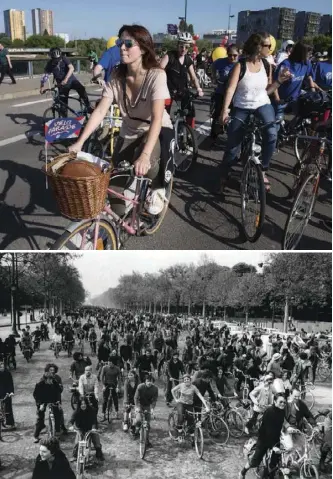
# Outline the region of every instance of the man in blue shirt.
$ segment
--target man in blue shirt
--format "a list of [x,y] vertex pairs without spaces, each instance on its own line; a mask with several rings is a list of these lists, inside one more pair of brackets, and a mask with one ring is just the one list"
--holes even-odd
[[86,106],[90,114],[92,111],[87,93],[84,86],[80,83],[74,75],[74,67],[68,58],[64,56],[59,48],[51,48],[50,51],[51,60],[47,64],[44,70],[44,74],[41,80],[40,93],[44,94],[44,85],[47,81],[50,74],[53,74],[54,79],[57,84],[61,101],[67,106],[62,106],[61,113],[65,118],[67,115],[68,96],[71,89],[75,90]]
[[332,45],[328,50],[328,60],[321,62],[320,61],[315,64],[313,68],[313,77],[314,81],[321,89],[326,91],[332,89]]
[[112,70],[115,66],[119,64],[121,59],[120,56],[120,48],[116,45],[106,50],[97,64],[94,69],[94,76],[98,76],[104,68],[105,72],[104,81],[109,83],[111,76]]
[[232,69],[237,62],[239,53],[237,47],[230,45],[227,50],[228,58],[221,58],[214,61],[212,67],[212,77],[217,85],[214,95],[214,99],[215,103],[213,116],[212,121],[211,133],[210,135],[213,140],[216,140],[220,127],[218,123],[222,108],[223,104],[223,100],[227,85],[230,73]]

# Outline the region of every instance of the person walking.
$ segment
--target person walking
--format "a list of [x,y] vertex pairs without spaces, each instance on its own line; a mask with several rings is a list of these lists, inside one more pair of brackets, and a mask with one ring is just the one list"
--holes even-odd
[[12,70],[12,65],[10,57],[8,51],[8,49],[4,47],[4,45],[0,43],[0,84],[1,84],[6,74],[11,78],[12,84],[16,84],[17,83],[13,75]]

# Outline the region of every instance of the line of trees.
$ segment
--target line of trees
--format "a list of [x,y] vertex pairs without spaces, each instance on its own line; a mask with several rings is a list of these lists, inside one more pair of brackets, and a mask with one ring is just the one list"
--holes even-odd
[[219,264],[205,255],[198,264],[176,264],[153,274],[134,272],[120,277],[118,287],[110,289],[93,301],[95,305],[153,312],[159,312],[182,311],[190,315],[199,308],[203,317],[217,313],[225,319],[228,311],[239,312],[248,322],[249,316],[274,318],[277,314],[284,318],[286,327],[291,308],[299,313],[309,309],[315,312],[322,308],[330,310],[332,281],[331,280],[332,259],[330,254],[270,254],[265,263],[257,267],[244,263],[239,263],[231,268]]
[[47,253],[40,254],[32,253],[1,253],[0,258],[0,310],[12,310],[12,315],[17,316],[13,320],[18,320],[21,305],[29,305],[33,308],[41,308],[49,312],[56,310],[60,313],[66,309],[74,309],[84,302],[86,294],[78,270],[73,264],[73,256]]

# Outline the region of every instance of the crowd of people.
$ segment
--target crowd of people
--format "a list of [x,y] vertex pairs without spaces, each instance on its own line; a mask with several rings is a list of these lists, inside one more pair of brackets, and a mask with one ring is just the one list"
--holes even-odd
[[[107,406],[119,417],[119,405],[120,389],[123,396],[122,429],[136,438],[139,433],[144,411],[148,411],[146,418],[149,424],[154,413],[159,391],[154,381],[165,381],[165,404],[170,407],[175,403],[177,408],[177,431],[181,430],[186,411],[209,412],[210,403],[224,402],[226,397],[239,397],[244,382],[248,380],[249,398],[253,405],[253,414],[246,424],[245,433],[251,434],[259,416],[263,414],[253,457],[243,468],[240,474],[243,478],[249,468],[258,466],[267,450],[279,442],[282,429],[291,436],[302,427],[304,419],[316,427],[313,415],[302,398],[303,386],[310,376],[315,383],[318,361],[324,355],[331,368],[331,340],[319,341],[320,335],[295,332],[286,337],[271,333],[265,348],[259,328],[250,332],[245,328],[243,334],[233,336],[226,324],[217,330],[209,319],[203,324],[194,318],[188,321],[176,315],[135,314],[131,312],[110,310],[84,311],[66,317],[50,317],[31,333],[29,325],[22,333],[19,342],[11,334],[2,344],[12,343],[12,350],[1,349],[0,399],[4,399],[7,428],[15,428],[12,400],[14,393],[14,382],[10,368],[14,363],[16,345],[29,342],[33,352],[38,351],[40,340],[55,342],[59,338],[59,354],[67,354],[68,343],[72,341],[78,344],[90,343],[91,355],[96,351],[96,374],[91,359],[80,350],[73,353],[68,372],[78,390],[77,407],[66,426],[62,400],[63,382],[57,365],[51,362],[45,365],[43,375],[31,392],[36,404],[37,417],[34,434],[34,443],[40,443],[40,434],[45,427],[45,414],[51,406],[54,414],[56,438],[41,443],[33,478],[41,477],[47,460],[55,478],[60,466],[72,478],[66,458],[61,451],[58,439],[68,434],[68,428],[79,431],[73,447],[72,460],[76,460],[78,452],[78,439],[90,430],[97,460],[104,460],[98,427],[100,422],[106,422]],[[326,458],[330,451],[331,430],[328,424],[322,448],[320,467],[324,472]],[[102,419],[98,419],[100,391],[102,387]],[[55,330],[49,339],[49,326]],[[147,447],[152,447],[149,434]],[[331,411],[326,418],[331,422]]]

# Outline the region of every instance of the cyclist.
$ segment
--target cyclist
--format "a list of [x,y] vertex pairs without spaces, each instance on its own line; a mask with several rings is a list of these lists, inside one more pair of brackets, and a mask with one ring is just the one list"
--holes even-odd
[[14,387],[13,378],[11,373],[7,368],[6,370],[4,362],[0,362],[0,400],[4,400],[7,394],[9,395],[4,402],[5,419],[4,417],[6,427],[10,428],[12,430],[16,429],[14,420],[12,404],[12,398],[14,395]]
[[127,335],[126,340],[126,344],[121,345],[120,348],[120,357],[124,364],[124,367],[126,367],[128,372],[130,370],[131,366],[131,362],[133,358],[133,351],[131,339],[128,336],[130,335]]
[[32,339],[28,331],[24,331],[22,337],[20,344],[20,346],[22,350],[23,351],[27,349],[30,351],[30,355],[32,356],[33,352]]
[[284,82],[290,78],[290,72],[283,70],[279,72],[277,80],[272,83],[271,66],[264,57],[271,48],[269,34],[263,34],[253,33],[244,45],[243,51],[245,58],[232,69],[228,86],[225,96],[221,116],[221,123],[226,123],[229,118],[228,110],[232,100],[233,104],[231,115],[231,121],[228,127],[228,138],[226,150],[222,163],[222,170],[221,193],[223,191],[229,175],[230,168],[235,162],[241,146],[244,130],[243,126],[250,114],[253,114],[261,119],[266,126],[262,131],[263,140],[262,145],[262,166],[266,188],[269,189],[270,183],[265,173],[268,169],[271,158],[275,150],[277,135],[275,124],[275,113],[270,101],[269,96]]
[[88,339],[90,344],[91,349],[94,354],[96,354],[97,342],[97,335],[94,327],[92,327],[89,333]]
[[109,360],[107,365],[103,366],[101,374],[101,379],[103,386],[103,408],[102,406],[103,416],[104,416],[102,421],[106,421],[106,410],[110,393],[111,395],[111,407],[113,402],[116,414],[116,418],[118,419],[118,382],[120,374],[120,370],[117,366],[117,362],[115,357],[110,356]]
[[[189,374],[185,374],[183,378],[184,382],[179,384],[172,389],[171,392],[176,403],[177,411],[177,429],[181,430],[184,419],[184,415],[186,411],[194,412],[194,395],[197,395],[201,401],[207,412],[209,412],[209,407],[207,403],[202,395],[196,386],[192,384],[191,380],[191,376]],[[190,418],[190,423],[192,423],[194,419]],[[179,392],[179,397],[176,396]]]
[[39,326],[36,326],[36,330],[32,333],[33,338],[33,343],[34,351],[39,348],[41,340],[42,334],[40,329]]
[[[134,370],[130,370],[124,384],[124,395],[123,402],[124,408],[123,431],[128,431],[129,425],[129,417],[131,409],[134,404],[134,398],[139,381],[139,379]],[[134,430],[131,431],[134,432]]]
[[151,349],[147,349],[142,351],[143,355],[139,356],[135,364],[135,369],[139,369],[139,375],[141,383],[145,382],[144,381],[145,376],[147,372],[150,373],[152,369],[156,371],[155,372],[157,375],[157,370],[155,359],[153,355],[151,355]]
[[[61,395],[61,387],[57,380],[53,377],[52,373],[49,371],[44,373],[42,378],[35,386],[33,396],[36,402],[37,410],[37,420],[34,435],[34,442],[37,443],[40,441],[39,434],[45,427],[45,422],[44,424],[46,405],[49,404],[55,404],[58,402]],[[59,434],[60,430],[61,417],[59,407],[54,406],[53,409],[55,421],[55,432]]]
[[91,403],[93,409],[94,409],[96,416],[96,420],[97,422],[98,404],[98,380],[96,375],[92,374],[92,366],[88,364],[85,368],[84,374],[80,376],[79,380],[78,389],[81,397],[89,396]]
[[[164,206],[164,201],[160,200],[163,195],[161,191],[160,166],[161,157],[165,158],[165,150],[169,160],[169,150],[173,129],[170,118],[164,108],[164,103],[169,97],[165,72],[160,69],[155,57],[153,41],[150,34],[144,27],[137,25],[124,25],[120,30],[117,44],[121,51],[122,62],[110,83],[107,84],[103,94],[103,99],[96,108],[77,142],[68,149],[72,151],[80,151],[84,143],[100,124],[103,120],[112,103],[116,101],[119,106],[123,120],[119,138],[116,144],[112,162],[116,165],[123,161],[134,163],[136,176],[146,176],[152,180],[152,200],[161,212]],[[123,177],[112,183],[116,189],[123,192],[124,186],[129,187],[127,178]],[[117,201],[112,206],[117,215],[125,214],[125,201]]]
[[[91,431],[90,437],[95,448],[96,452],[96,459],[104,461],[104,457],[100,440],[99,435],[97,432],[98,427],[96,419],[96,415],[94,411],[88,403],[87,399],[83,397],[79,401],[77,409],[74,412],[68,424],[75,426],[79,431],[81,438],[83,438],[86,433]],[[76,443],[75,443],[72,455],[72,461],[76,461],[78,452],[78,441],[77,443],[78,436],[76,436]]]
[[185,341],[185,345],[183,350],[182,357],[183,364],[185,365],[186,371],[187,373],[191,374],[194,370],[196,362],[195,348],[190,337],[191,336],[187,336]]
[[[192,385],[196,386],[203,398],[207,392],[212,402],[216,402],[216,395],[215,395],[211,385],[211,382],[213,375],[210,370],[205,370],[200,377],[192,381]],[[193,405],[195,412],[199,413],[199,418],[200,420],[202,405],[200,399],[197,395],[194,395]]]
[[74,333],[71,327],[66,327],[64,336],[64,340],[67,348],[71,350],[72,350],[73,347],[75,342],[74,335]]
[[70,61],[63,55],[60,48],[56,47],[57,48],[51,48],[49,53],[51,58],[44,69],[44,74],[41,80],[40,93],[44,94],[44,86],[48,79],[50,74],[53,74],[54,79],[59,89],[60,100],[67,106],[62,107],[61,112],[64,117],[66,117],[67,113],[68,98],[70,90],[74,90],[79,94],[80,98],[86,106],[89,113],[93,112],[92,111],[87,93],[84,86],[80,83],[74,75],[74,67]]
[[[262,422],[258,434],[258,439],[256,444],[254,453],[251,458],[247,462],[239,474],[239,479],[244,479],[249,469],[259,467],[259,466],[267,451],[275,447],[279,447],[281,433],[283,429],[289,433],[293,433],[295,429],[291,428],[285,418],[285,410],[286,400],[283,394],[278,394],[274,396],[274,404],[268,407],[263,416]],[[277,453],[273,453],[271,464],[272,469],[277,463],[279,457]]]
[[77,382],[83,373],[84,375],[85,368],[86,366],[91,365],[91,361],[89,357],[84,358],[82,353],[78,352],[76,352],[72,355],[74,360],[70,367],[70,378],[73,380],[77,380]]
[[309,364],[308,357],[307,353],[303,352],[299,352],[299,357],[296,362],[293,371],[291,379],[292,387],[296,387],[299,383],[301,387],[304,386],[305,380],[307,376],[308,372]]
[[56,353],[56,351],[60,352],[62,348],[62,335],[61,335],[59,330],[57,329],[55,329],[55,332],[53,336],[52,335],[52,340],[54,347],[55,355]]
[[237,47],[234,45],[230,45],[227,50],[227,58],[220,58],[213,62],[212,67],[212,75],[213,83],[217,84],[214,94],[214,113],[212,118],[212,122],[211,133],[210,135],[212,139],[216,139],[218,135],[218,131],[217,124],[219,120],[221,113],[223,102],[224,95],[226,90],[230,73],[232,69],[238,61],[238,55],[239,55]]
[[[57,400],[61,406],[62,402],[61,395],[63,391],[63,385],[61,377],[57,374],[58,372],[58,366],[52,363],[50,363],[46,365],[44,370],[46,373],[49,372],[51,376],[59,385],[59,396]],[[62,408],[63,407],[59,406],[60,421],[61,429],[66,436],[68,432],[65,426],[64,419],[64,413]]]
[[282,371],[281,364],[282,358],[281,354],[277,353],[275,353],[272,357],[271,361],[268,363],[266,372],[269,373],[269,372],[273,372],[276,378],[281,378],[282,376]]
[[294,44],[295,43],[291,40],[286,40],[282,45],[281,50],[278,54],[276,58],[276,64],[278,65],[283,61],[287,59],[292,51]]
[[[103,86],[110,81],[112,72],[115,67],[120,63],[121,59],[120,53],[120,49],[115,43],[105,51],[95,67],[93,73],[95,77],[99,76],[104,68],[104,81],[100,82]],[[116,37],[115,40],[116,42]]]
[[143,382],[139,384],[136,390],[134,397],[135,410],[136,414],[135,427],[135,433],[138,437],[141,425],[143,418],[143,412],[148,411],[146,417],[148,424],[148,428],[147,447],[153,447],[149,440],[150,424],[151,417],[154,413],[155,408],[158,396],[158,389],[153,383],[154,380],[150,374],[146,374]]
[[63,479],[75,479],[76,477],[72,469],[71,468],[66,456],[60,448],[59,441],[55,438],[50,438],[42,441],[40,445],[40,451],[36,459],[32,477],[32,479],[57,479],[61,477]]
[[[193,42],[192,37],[190,33],[185,32],[178,34],[178,50],[169,52],[161,60],[160,66],[166,70],[168,86],[170,92],[171,100],[166,101],[166,111],[170,114],[173,100],[181,100],[181,107],[185,109],[188,104],[188,76],[189,76],[196,89],[199,96],[203,96],[203,91],[200,86],[197,77],[195,73],[192,58],[188,55],[188,51]],[[188,115],[187,120],[188,123],[193,129],[195,125],[195,114],[194,110]]]
[[179,351],[174,351],[171,359],[168,364],[167,373],[168,377],[166,395],[166,405],[169,406],[172,401],[172,397],[171,390],[174,386],[179,384],[180,380],[180,376],[185,373],[184,365],[179,359]]
[[319,88],[325,91],[332,89],[332,46],[330,46],[328,50],[328,56],[327,60],[320,62],[320,61],[315,64],[313,68],[313,74],[312,76],[314,81]]
[[265,411],[268,406],[272,405],[273,401],[273,378],[271,374],[265,376],[263,383],[260,384],[249,393],[249,397],[253,403],[253,414],[249,421],[247,422],[244,430],[246,434],[249,434],[251,430],[256,423],[259,415]]
[[98,56],[96,52],[92,50],[91,49],[88,53],[88,58],[90,62],[90,70],[93,70],[96,66],[98,63]]
[[286,407],[285,412],[286,419],[291,426],[300,430],[304,424],[304,418],[308,422],[314,427],[316,427],[316,422],[311,412],[305,402],[301,398],[301,392],[296,388],[292,388],[292,394],[289,396]]

